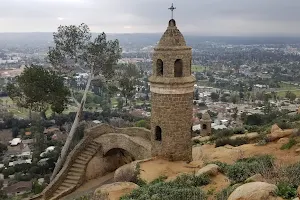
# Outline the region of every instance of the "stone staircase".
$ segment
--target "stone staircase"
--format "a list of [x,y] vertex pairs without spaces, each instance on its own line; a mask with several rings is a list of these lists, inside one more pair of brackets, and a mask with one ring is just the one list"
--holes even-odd
[[79,182],[80,183],[84,177],[85,173],[85,168],[87,164],[95,154],[96,154],[99,147],[99,144],[95,142],[91,142],[91,143],[86,146],[86,147],[73,162],[73,163],[69,169],[65,172],[67,174],[65,178],[57,188],[53,194],[53,195],[47,197],[47,199],[56,200],[69,193],[76,189],[76,185],[77,187]]

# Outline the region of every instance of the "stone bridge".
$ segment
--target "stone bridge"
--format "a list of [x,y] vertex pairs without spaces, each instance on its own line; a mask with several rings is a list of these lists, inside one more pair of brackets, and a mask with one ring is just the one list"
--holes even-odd
[[[34,197],[31,199],[41,199],[50,200],[59,199],[75,190],[91,177],[95,178],[96,173],[101,174],[105,173],[107,169],[114,170],[116,166],[114,162],[108,162],[109,159],[111,161],[116,152],[126,152],[134,160],[139,160],[149,158],[151,157],[151,153],[150,130],[135,127],[131,128],[117,128],[103,124],[91,128],[86,131],[85,136],[70,153],[63,167],[55,178],[44,190],[41,194]],[[103,167],[102,162],[112,166]],[[106,169],[101,169],[101,167]]]

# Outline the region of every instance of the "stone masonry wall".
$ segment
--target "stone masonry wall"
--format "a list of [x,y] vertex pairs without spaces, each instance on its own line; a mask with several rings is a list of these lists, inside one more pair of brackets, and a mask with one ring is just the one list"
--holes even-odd
[[[152,143],[152,152],[153,156],[158,156],[169,160],[176,161],[178,160],[191,161],[192,159],[191,128],[192,124],[192,107],[193,93],[181,94],[161,94],[151,93],[152,103],[151,119]],[[156,126],[160,127],[162,131],[162,141],[155,141],[155,134]]]

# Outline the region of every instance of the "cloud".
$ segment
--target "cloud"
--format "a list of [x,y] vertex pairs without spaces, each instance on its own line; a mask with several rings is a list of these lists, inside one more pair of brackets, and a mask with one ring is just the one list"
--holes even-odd
[[300,0],[196,0],[119,0],[0,0],[1,6],[0,18],[1,22],[0,32],[19,31],[54,31],[60,25],[87,23],[93,32],[130,32],[163,32],[171,15],[168,9],[173,1],[176,8],[174,12],[174,16],[181,31],[195,34],[208,35],[245,35],[268,34],[276,34],[295,35],[300,34],[300,26],[298,26],[300,19]]

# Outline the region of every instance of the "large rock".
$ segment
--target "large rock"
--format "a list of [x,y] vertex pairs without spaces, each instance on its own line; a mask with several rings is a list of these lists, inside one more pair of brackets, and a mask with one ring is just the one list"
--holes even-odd
[[289,129],[281,131],[276,131],[271,133],[267,135],[269,141],[274,141],[279,139],[282,138],[290,136],[294,131],[293,129]]
[[289,138],[282,138],[277,141],[278,144],[283,144],[281,145],[286,144],[289,142]]
[[133,191],[131,190],[137,189],[139,186],[133,183],[129,182],[115,182],[115,183],[104,185],[99,188],[95,190],[93,198],[93,200],[119,200],[120,198],[121,197],[131,192]]
[[297,189],[297,196],[300,197],[300,185]]
[[231,195],[229,196],[228,200],[272,200],[279,199],[274,195],[277,189],[277,186],[275,185],[263,182],[250,182],[252,183],[247,183],[235,189]]
[[196,174],[196,176],[203,175],[201,174],[206,174],[212,176],[216,176],[218,174],[219,170],[219,166],[215,164],[209,164],[199,170]]
[[128,164],[122,166],[115,171],[114,176],[114,181],[117,182],[136,182],[136,181],[138,177],[137,177],[139,173],[138,171],[138,167],[137,167],[139,162],[137,161],[135,161]]
[[271,133],[278,131],[282,131],[282,130],[277,124],[273,124],[275,125],[272,125],[271,129]]
[[244,181],[248,183],[249,182],[263,182],[264,180],[263,176],[260,174],[256,174],[252,176],[245,180],[247,181]]

